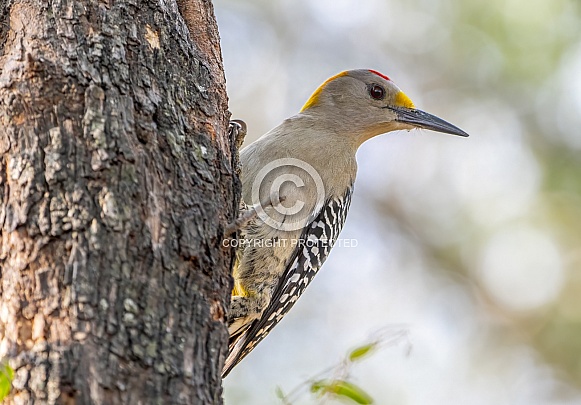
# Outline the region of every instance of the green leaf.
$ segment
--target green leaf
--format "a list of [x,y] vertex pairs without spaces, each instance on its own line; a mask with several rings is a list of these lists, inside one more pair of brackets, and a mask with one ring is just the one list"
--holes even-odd
[[310,389],[312,393],[318,393],[329,385],[328,384],[325,380],[320,380],[312,383]]
[[278,399],[283,400],[285,399],[285,396],[282,390],[279,386],[276,386],[275,391],[275,393]]
[[375,349],[377,345],[377,342],[373,342],[359,347],[350,352],[348,359],[352,362],[359,360],[363,357],[365,356]]
[[334,389],[334,394],[338,396],[342,396],[350,399],[359,404],[364,405],[372,404],[373,400],[364,390],[352,383],[345,381],[336,381],[333,385]]
[[350,399],[356,403],[362,405],[368,405],[373,403],[373,399],[361,388],[354,384],[344,380],[334,380],[330,381],[320,380],[319,381],[313,382],[311,386],[311,392],[320,394],[321,396],[325,394],[330,394],[338,397],[342,397]]
[[12,380],[14,379],[14,370],[9,366],[7,362],[2,362],[0,365],[0,402],[10,393]]

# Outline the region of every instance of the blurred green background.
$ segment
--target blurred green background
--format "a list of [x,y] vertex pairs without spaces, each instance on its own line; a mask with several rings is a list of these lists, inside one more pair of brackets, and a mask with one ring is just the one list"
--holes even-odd
[[[421,109],[440,116],[472,134],[466,139],[426,131],[394,132],[368,141],[358,153],[359,171],[351,211],[341,238],[356,240],[357,247],[336,247],[317,278],[287,317],[225,380],[226,404],[260,405],[277,403],[275,385],[287,390],[340,359],[348,350],[366,341],[373,332],[388,325],[405,324],[411,336],[412,353],[397,346],[385,349],[354,369],[354,379],[381,404],[515,405],[581,404],[581,3],[573,0],[405,0],[215,0],[232,116],[247,121],[250,142],[298,111],[309,96],[327,77],[350,68],[372,68],[387,74]],[[307,397],[300,404],[314,403]]]

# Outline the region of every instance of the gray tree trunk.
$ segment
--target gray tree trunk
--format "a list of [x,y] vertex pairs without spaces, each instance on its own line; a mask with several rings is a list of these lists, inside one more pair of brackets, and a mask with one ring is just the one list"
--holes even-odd
[[207,0],[101,0],[0,0],[0,358],[8,358],[16,373],[9,404],[221,404],[221,373],[228,337],[224,319],[229,300],[232,252],[222,248],[223,229],[236,213],[237,183],[232,167],[232,142],[227,135],[227,102],[218,35],[211,2]]

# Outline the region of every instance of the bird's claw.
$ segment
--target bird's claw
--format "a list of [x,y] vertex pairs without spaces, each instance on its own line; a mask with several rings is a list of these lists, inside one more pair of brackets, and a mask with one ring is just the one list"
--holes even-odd
[[228,236],[239,230],[243,228],[250,222],[256,218],[258,214],[254,206],[249,208],[241,211],[241,215],[235,220],[231,223],[226,226],[224,234]]
[[247,133],[247,124],[242,120],[236,119],[229,122],[229,132],[233,139],[235,144],[236,148],[239,149],[244,141],[245,137]]

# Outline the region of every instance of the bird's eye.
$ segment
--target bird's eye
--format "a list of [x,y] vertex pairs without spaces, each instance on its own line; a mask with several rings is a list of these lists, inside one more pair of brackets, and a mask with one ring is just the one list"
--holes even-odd
[[382,100],[385,96],[385,90],[382,86],[375,84],[369,88],[369,93],[372,98],[376,100]]

